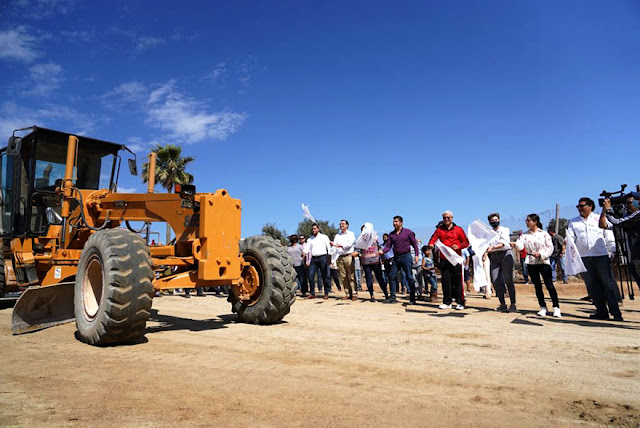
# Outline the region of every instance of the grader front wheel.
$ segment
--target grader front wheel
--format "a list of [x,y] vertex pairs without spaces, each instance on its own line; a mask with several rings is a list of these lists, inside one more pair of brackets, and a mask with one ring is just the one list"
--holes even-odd
[[86,242],[79,262],[74,293],[74,307],[76,324],[79,340],[94,345],[104,345],[131,342],[143,336],[152,302],[153,289],[152,285],[153,275],[148,248],[140,237],[129,231],[122,229],[109,229],[94,233]]
[[240,250],[249,266],[245,267],[242,273],[243,284],[239,287],[232,287],[229,296],[233,312],[237,313],[240,321],[255,324],[272,324],[278,322],[288,313],[295,299],[295,272],[288,256],[286,249],[276,240],[267,236],[256,236],[245,239],[240,242]]

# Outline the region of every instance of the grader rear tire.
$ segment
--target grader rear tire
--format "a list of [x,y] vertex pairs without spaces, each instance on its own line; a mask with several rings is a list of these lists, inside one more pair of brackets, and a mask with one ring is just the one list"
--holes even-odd
[[79,262],[74,291],[74,307],[77,331],[80,340],[91,345],[109,345],[136,341],[144,334],[152,303],[153,289],[152,283],[153,277],[149,249],[138,235],[123,229],[109,229],[94,233],[86,242]]
[[[250,263],[259,285],[249,299],[242,300],[231,288],[228,299],[232,305],[232,311],[238,314],[238,319],[242,322],[256,324],[272,324],[280,321],[288,314],[295,299],[296,284],[295,279],[295,271],[289,259],[287,251],[279,241],[267,236],[255,236],[240,241],[240,250],[243,254],[246,261]],[[247,274],[246,267],[243,273],[243,277]]]

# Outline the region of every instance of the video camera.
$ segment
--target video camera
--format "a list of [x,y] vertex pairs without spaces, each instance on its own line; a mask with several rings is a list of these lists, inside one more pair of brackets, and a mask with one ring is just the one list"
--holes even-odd
[[[619,191],[610,192],[605,190],[604,189],[600,195],[602,197],[598,199],[598,203],[600,207],[603,207],[604,199],[608,198],[610,201],[612,210],[613,210],[616,217],[624,217],[626,213],[625,201],[628,196],[634,196],[634,192],[624,193],[624,192],[628,184],[621,184]],[[636,185],[636,191],[640,191],[640,185]]]

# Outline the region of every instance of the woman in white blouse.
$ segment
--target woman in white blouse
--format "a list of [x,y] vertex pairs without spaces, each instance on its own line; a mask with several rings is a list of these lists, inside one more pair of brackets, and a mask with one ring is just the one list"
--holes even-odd
[[[500,302],[500,306],[496,310],[502,312],[516,312],[516,292],[513,280],[513,273],[514,261],[510,244],[510,233],[509,229],[500,225],[500,217],[499,213],[490,213],[487,218],[497,236],[489,242],[489,246],[483,259],[488,255],[490,262],[490,276],[498,298]],[[508,290],[511,306],[507,307],[504,296],[508,288]]]
[[537,298],[540,306],[540,311],[536,314],[539,316],[547,316],[547,309],[542,288],[541,275],[553,303],[553,317],[561,317],[557,293],[553,284],[549,259],[553,251],[553,244],[550,236],[544,229],[537,214],[529,214],[525,221],[529,230],[522,234],[512,246],[520,252],[524,247],[527,251],[526,262],[529,274],[534,285]]

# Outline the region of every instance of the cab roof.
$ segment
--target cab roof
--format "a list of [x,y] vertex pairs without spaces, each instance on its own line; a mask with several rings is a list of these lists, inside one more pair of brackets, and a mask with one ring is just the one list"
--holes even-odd
[[97,149],[116,154],[121,150],[125,150],[130,151],[125,145],[121,144],[97,139],[84,136],[74,133],[69,133],[45,128],[34,125],[32,127],[20,129],[25,131],[31,129],[31,131],[23,137],[23,140],[34,139],[39,139],[41,138],[50,142],[66,144],[70,135],[76,136],[79,140],[80,144],[88,143]]

